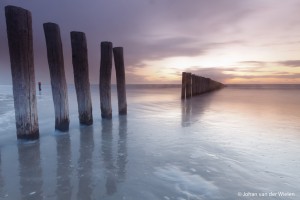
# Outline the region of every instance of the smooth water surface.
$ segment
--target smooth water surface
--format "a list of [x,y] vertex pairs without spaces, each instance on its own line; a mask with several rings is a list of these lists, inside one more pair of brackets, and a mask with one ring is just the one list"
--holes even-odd
[[300,199],[300,87],[286,87],[282,86],[260,87],[231,86],[218,91],[198,96],[186,101],[180,100],[180,88],[173,87],[161,88],[142,87],[136,88],[131,87],[127,88],[128,108],[128,115],[119,117],[117,113],[117,100],[115,88],[113,90],[113,120],[101,120],[98,86],[92,86],[92,93],[94,124],[90,126],[79,126],[75,88],[69,85],[70,123],[70,131],[63,134],[54,130],[54,111],[50,86],[43,86],[43,91],[37,93],[40,133],[40,141],[32,143],[17,143],[16,135],[12,91],[11,86],[0,86],[0,199],[94,199],[161,200],[240,199]]

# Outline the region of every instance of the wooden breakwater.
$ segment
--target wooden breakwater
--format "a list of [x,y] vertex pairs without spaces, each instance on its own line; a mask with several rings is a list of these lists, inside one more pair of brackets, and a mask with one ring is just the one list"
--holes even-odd
[[69,110],[68,106],[67,85],[65,76],[64,63],[64,59],[63,54],[62,43],[60,33],[60,29],[58,25],[54,23],[45,23],[43,24],[45,36],[47,49],[47,53],[51,82],[53,100],[54,104],[55,114],[55,129],[62,131],[66,131],[69,130]]
[[[35,83],[34,70],[32,21],[31,12],[22,8],[14,6],[6,6],[5,11],[10,58],[13,83],[14,103],[15,109],[17,136],[18,139],[27,139],[31,140],[39,138],[39,132]],[[47,55],[49,67],[53,100],[55,115],[55,129],[61,131],[68,131],[70,122],[69,117],[69,110],[66,79],[65,75],[63,51],[63,47],[60,34],[60,29],[58,24],[48,22],[43,24],[47,50]],[[112,42],[101,42],[100,77],[99,84],[100,94],[101,114],[102,118],[112,119],[111,96],[111,85],[112,57],[114,57],[116,72],[119,113],[121,115],[127,114],[125,69],[122,46],[113,48]],[[89,78],[87,47],[86,37],[83,32],[70,31],[73,69],[78,106],[79,122],[85,125],[91,125],[93,122],[91,96]],[[41,85],[39,82],[39,90],[41,90]]]
[[32,20],[31,13],[24,9],[12,6],[6,6],[5,11],[7,30],[8,43],[10,56],[13,90],[17,136],[18,139],[35,139],[39,138],[39,133],[37,109],[36,92],[34,66],[33,41],[32,28]]
[[199,76],[196,75],[191,73],[186,72],[182,72],[182,82],[181,99],[187,99],[192,97],[198,95],[216,90],[223,88],[225,85],[212,79]]
[[86,37],[83,32],[78,32],[72,31],[70,34],[71,38],[72,54],[72,58],[74,78],[78,107],[79,120],[81,124],[88,125],[93,124],[92,106],[89,77],[88,60],[88,54]]

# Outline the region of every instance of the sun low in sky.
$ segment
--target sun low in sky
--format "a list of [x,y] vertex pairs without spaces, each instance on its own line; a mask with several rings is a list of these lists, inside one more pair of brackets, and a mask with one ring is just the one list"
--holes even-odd
[[64,54],[66,73],[68,83],[73,83],[73,78],[70,37],[70,31],[81,31],[86,33],[88,45],[90,74],[90,83],[98,83],[100,60],[100,41],[112,41],[114,46],[124,46],[127,83],[181,83],[181,72],[188,71],[203,76],[209,77],[224,83],[248,83],[252,84],[273,83],[285,84],[300,83],[300,16],[299,12],[300,0],[287,0],[283,1],[269,0],[193,0],[186,1],[178,0],[123,0],[107,1],[103,0],[91,1],[61,1],[57,0],[47,1],[32,0],[30,1],[0,0],[0,71],[0,84],[11,84],[10,68],[4,11],[5,5],[13,5],[22,7],[31,11],[33,22],[35,68],[37,81],[50,82],[46,51],[46,47],[42,24],[46,22],[53,22],[59,24],[63,41]]

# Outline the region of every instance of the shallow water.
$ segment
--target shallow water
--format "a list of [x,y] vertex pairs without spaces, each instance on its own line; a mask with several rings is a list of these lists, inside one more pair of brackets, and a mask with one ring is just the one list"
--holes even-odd
[[[54,112],[50,87],[43,85],[43,91],[37,93],[40,131],[40,141],[33,143],[18,143],[16,139],[12,92],[11,86],[0,86],[0,199],[121,199],[138,200],[173,199],[177,200],[222,199],[300,199],[300,91],[299,87],[286,87],[278,86],[258,87],[232,86],[215,92],[202,95],[183,102],[180,99],[180,88],[135,88],[131,87],[127,90],[128,106],[128,116],[118,117],[115,89],[113,89],[113,120],[100,120],[99,95],[96,85],[92,87],[92,93],[94,124],[90,126],[80,126],[78,120],[76,96],[73,86],[69,86],[69,96],[71,124],[69,133],[64,134],[54,131]],[[291,196],[279,196],[279,192],[289,192]]]

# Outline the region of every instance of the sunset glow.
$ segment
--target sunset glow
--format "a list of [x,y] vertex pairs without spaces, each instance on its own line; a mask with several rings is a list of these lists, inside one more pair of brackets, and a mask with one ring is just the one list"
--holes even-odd
[[[299,37],[300,27],[298,9],[300,5],[298,0],[275,1],[265,0],[255,0],[199,1],[185,2],[177,0],[167,1],[138,1],[132,0],[121,2],[100,2],[95,3],[75,2],[71,4],[55,1],[42,3],[36,0],[28,2],[2,0],[1,9],[7,4],[13,4],[31,10],[33,17],[34,41],[36,76],[43,82],[49,83],[49,78],[44,37],[41,25],[45,22],[52,21],[60,24],[63,43],[67,80],[71,85],[73,81],[69,32],[73,30],[84,31],[87,36],[90,71],[90,81],[95,84],[99,82],[99,72],[100,50],[99,45],[101,41],[112,41],[114,46],[123,46],[128,83],[181,83],[180,74],[185,70],[201,76],[206,76],[225,83],[300,83],[300,41]],[[1,46],[0,62],[1,72],[0,84],[11,84],[9,56],[5,28],[1,28],[0,33]],[[5,27],[4,15],[0,19],[0,27]],[[122,18],[116,18],[115,12]],[[68,7],[67,13],[63,6]],[[113,75],[112,83],[116,81]]]

